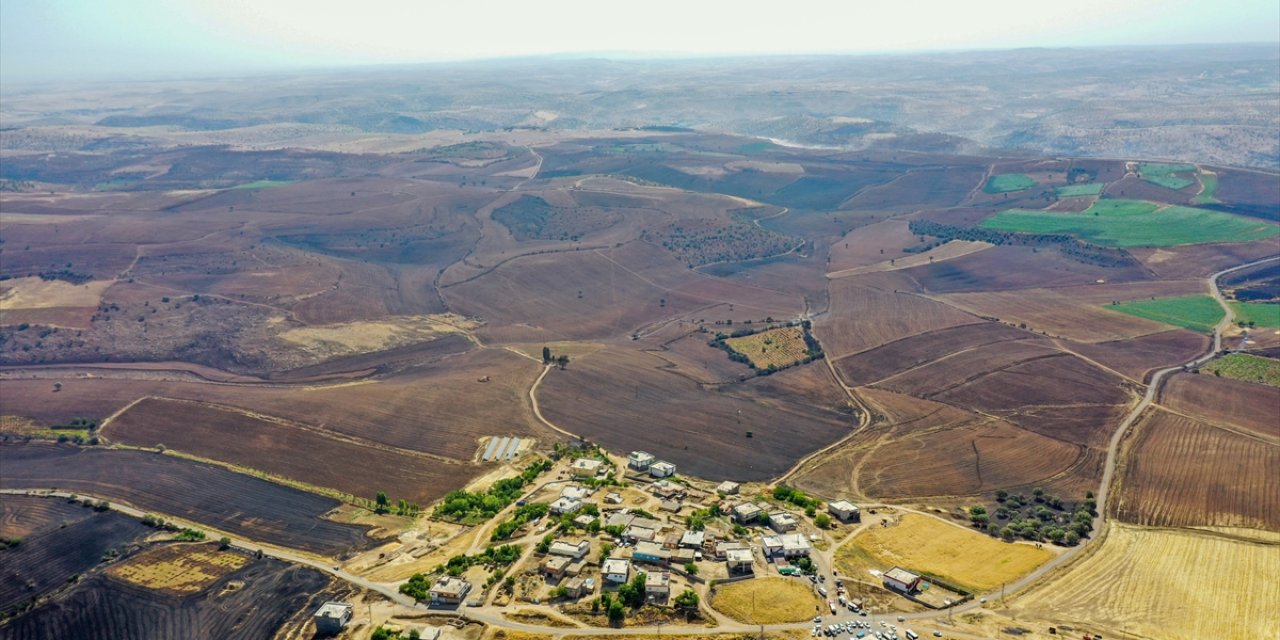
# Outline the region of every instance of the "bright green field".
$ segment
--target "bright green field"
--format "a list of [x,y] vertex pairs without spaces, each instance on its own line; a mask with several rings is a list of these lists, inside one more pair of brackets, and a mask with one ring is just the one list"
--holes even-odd
[[1159,205],[1144,201],[1122,200],[1099,200],[1083,213],[1066,213],[1035,210],[1007,210],[983,221],[980,226],[990,229],[1030,233],[1065,233],[1099,244],[1122,247],[1153,247],[1203,243],[1242,242],[1264,239],[1280,234],[1280,227],[1269,223],[1218,212],[1188,207]]
[[1103,183],[1088,183],[1086,184],[1077,184],[1057,187],[1055,191],[1057,196],[1061,198],[1099,195],[1105,186]]
[[1276,386],[1280,386],[1280,360],[1247,354],[1231,354],[1216,359],[1201,368],[1211,373],[1223,377]]
[[1199,177],[1203,188],[1203,192],[1195,196],[1193,200],[1195,204],[1206,204],[1218,202],[1215,196],[1218,185],[1218,176],[1213,173],[1201,173]]
[[1247,323],[1253,322],[1255,327],[1268,328],[1280,328],[1280,304],[1274,304],[1254,302],[1243,303],[1239,302],[1228,302],[1235,314],[1235,321]]
[[264,179],[238,185],[231,187],[231,189],[264,189],[285,186],[293,183],[293,181],[285,181]]
[[1195,184],[1195,180],[1178,176],[1168,175],[1170,176],[1144,176],[1143,179],[1154,184],[1173,190],[1179,190]]
[[1105,305],[1105,309],[1115,311],[1183,328],[1206,333],[1210,332],[1222,318],[1225,313],[1215,300],[1208,296],[1187,296],[1182,297],[1122,302],[1117,305]]
[[1037,182],[1029,176],[1022,174],[999,174],[989,178],[984,188],[985,192],[991,194],[1013,192],[1028,189],[1037,185]]

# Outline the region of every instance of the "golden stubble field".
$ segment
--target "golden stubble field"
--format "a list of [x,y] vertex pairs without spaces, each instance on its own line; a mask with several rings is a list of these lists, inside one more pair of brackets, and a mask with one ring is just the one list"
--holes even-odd
[[795,579],[770,577],[752,579],[717,587],[710,606],[736,620],[752,624],[771,624],[801,622],[810,619],[822,603],[814,594],[809,584]]
[[836,551],[836,563],[843,575],[864,576],[872,569],[884,571],[896,566],[937,576],[959,586],[978,592],[985,592],[1022,577],[1055,556],[1052,548],[1023,543],[1007,543],[964,527],[953,525],[933,517],[907,512],[898,523],[887,527],[871,526]]
[[1113,523],[1100,548],[1059,579],[1048,583],[1010,604],[1019,619],[1040,619],[1059,624],[1091,624],[1135,636],[1173,640],[1209,638],[1272,638],[1280,624],[1280,608],[1276,608],[1277,579],[1275,570],[1280,564],[1280,545],[1237,541],[1204,533],[1149,528]]

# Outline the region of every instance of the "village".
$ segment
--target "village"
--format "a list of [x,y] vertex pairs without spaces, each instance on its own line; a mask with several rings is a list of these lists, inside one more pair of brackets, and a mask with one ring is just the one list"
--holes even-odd
[[[840,541],[867,526],[888,525],[888,520],[864,523],[860,507],[844,499],[823,503],[783,484],[775,487],[726,481],[717,484],[678,476],[677,466],[643,450],[618,457],[585,442],[577,447],[556,447],[554,464],[526,487],[520,497],[483,524],[459,529],[454,540],[440,543],[436,554],[379,551],[377,561],[358,558],[347,563],[352,570],[375,575],[399,564],[409,564],[456,548],[470,550],[413,576],[399,590],[414,597],[416,607],[475,620],[518,622],[547,626],[626,627],[758,623],[812,626],[810,636],[898,638],[899,613],[943,609],[972,597],[955,587],[939,585],[906,567],[842,577],[833,557]],[[318,630],[339,635],[352,618],[352,604],[330,601],[314,614]],[[781,586],[804,592],[803,610],[792,600],[787,611],[771,612],[767,597],[756,598],[756,588],[764,594]],[[401,626],[388,620],[386,629],[433,638],[440,628]],[[732,601],[750,599],[751,613],[736,612]],[[918,637],[905,628],[901,637]]]

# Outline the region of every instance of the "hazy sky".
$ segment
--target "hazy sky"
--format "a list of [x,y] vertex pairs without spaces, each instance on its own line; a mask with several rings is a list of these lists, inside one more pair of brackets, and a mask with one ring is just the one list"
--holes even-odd
[[864,52],[1057,46],[1135,45],[1219,42],[1272,42],[1280,40],[1280,7],[1275,0],[967,0],[647,0],[628,2],[601,0],[185,0],[0,0],[0,73],[9,80],[46,76],[127,76],[166,72],[212,72],[285,67],[401,63],[523,55],[594,52],[676,54]]

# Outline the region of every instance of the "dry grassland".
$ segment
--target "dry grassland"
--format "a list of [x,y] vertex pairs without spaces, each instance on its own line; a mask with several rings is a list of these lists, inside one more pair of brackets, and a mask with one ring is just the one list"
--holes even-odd
[[200,592],[224,576],[242,567],[249,561],[248,557],[236,553],[219,551],[208,545],[193,547],[185,545],[167,545],[154,548],[122,564],[115,565],[108,569],[109,574],[131,584],[154,590],[180,594],[188,594]]
[[281,333],[279,337],[310,352],[333,356],[372,352],[421,341],[432,339],[440,335],[472,329],[477,325],[460,317],[427,315],[423,316],[394,317],[378,321],[355,322],[294,328]]
[[813,617],[815,611],[822,603],[814,594],[810,585],[795,579],[769,577],[750,579],[717,587],[711,604],[714,609],[738,621],[753,624],[775,624],[805,621]]
[[783,327],[737,338],[730,338],[725,341],[728,346],[747,357],[757,369],[766,369],[770,367],[783,368],[801,361],[807,356],[808,351],[802,327]]
[[828,274],[828,278],[838,278],[876,272],[900,270],[923,265],[933,264],[979,252],[991,248],[993,244],[977,241],[961,241],[957,240],[948,242],[940,246],[925,252],[912,254],[902,258],[881,261],[870,265],[832,272]]
[[1144,637],[1174,640],[1269,637],[1280,624],[1280,610],[1275,605],[1274,568],[1280,565],[1280,546],[1240,542],[1206,534],[1146,528],[1114,523],[1101,548],[1066,574],[1018,600],[1013,606],[1019,619],[1042,619],[1061,624],[1091,624]]
[[836,564],[845,575],[865,575],[869,569],[887,570],[897,566],[934,575],[960,586],[979,592],[984,592],[1025,575],[1053,557],[1053,551],[1021,543],[1006,543],[961,526],[953,525],[931,517],[908,512],[897,524],[887,527],[871,527],[837,550]]
[[96,280],[77,285],[60,280],[45,280],[38,277],[15,278],[0,286],[0,311],[8,311],[20,309],[66,307],[95,307],[99,304],[102,294],[113,282],[109,280]]

